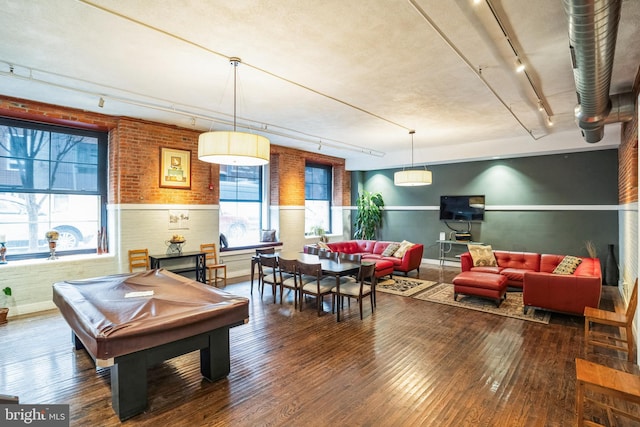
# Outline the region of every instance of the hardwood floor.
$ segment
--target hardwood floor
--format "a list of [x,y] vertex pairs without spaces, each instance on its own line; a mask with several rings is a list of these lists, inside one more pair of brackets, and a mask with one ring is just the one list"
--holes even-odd
[[[207,426],[416,426],[566,426],[575,425],[575,357],[582,357],[583,319],[554,313],[549,326],[378,292],[377,310],[372,315],[368,301],[364,306],[364,321],[359,319],[357,303],[344,311],[344,320],[338,324],[330,311],[330,299],[326,298],[325,314],[318,318],[312,298],[306,302],[304,312],[294,311],[292,294],[282,305],[273,303],[270,294],[249,293],[249,282],[229,283],[226,291],[251,298],[249,324],[231,329],[231,372],[227,378],[210,384],[200,377],[198,352],[189,353],[150,369],[148,411],[122,424],[126,425]],[[72,350],[69,328],[56,310],[35,316],[12,319],[0,328],[0,393],[19,395],[21,403],[70,403],[71,426],[111,426],[121,424],[111,407],[109,370],[96,368],[86,352]],[[587,359],[637,374],[637,366],[624,362],[624,355],[599,350]],[[449,282],[459,270],[455,268],[421,268],[421,278]],[[613,289],[605,287],[601,307],[614,309]]]

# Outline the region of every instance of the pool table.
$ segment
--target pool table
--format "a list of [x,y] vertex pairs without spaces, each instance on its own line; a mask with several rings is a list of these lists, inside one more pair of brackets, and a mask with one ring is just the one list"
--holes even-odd
[[200,369],[203,376],[211,381],[226,377],[230,370],[229,329],[248,322],[248,298],[239,297],[162,269],[156,269],[139,273],[114,275],[74,281],[66,281],[53,284],[53,300],[71,329],[75,349],[85,349],[94,360],[97,367],[110,367],[112,406],[120,419],[124,420],[143,412],[147,406],[147,369],[164,361],[196,350],[200,350]]

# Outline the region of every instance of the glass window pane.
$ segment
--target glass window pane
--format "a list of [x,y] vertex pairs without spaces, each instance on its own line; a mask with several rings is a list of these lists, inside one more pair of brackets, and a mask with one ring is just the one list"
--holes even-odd
[[44,234],[51,229],[58,231],[57,252],[72,251],[95,251],[97,245],[96,234],[106,219],[101,217],[102,202],[106,197],[106,182],[99,182],[99,179],[106,179],[106,133],[62,128],[57,126],[0,118],[0,210],[0,235],[6,236],[9,257],[28,258],[48,256],[48,243]]
[[305,233],[311,235],[316,235],[320,228],[326,232],[331,232],[331,184],[332,168],[329,166],[307,164],[305,168]]
[[311,235],[316,235],[317,231],[319,227],[326,232],[330,232],[330,203],[327,201],[307,200],[305,203],[305,233]]
[[45,237],[46,232],[53,229],[57,231],[60,235],[57,246],[58,251],[96,248],[96,237],[97,231],[100,227],[99,211],[100,203],[100,196],[94,195],[55,195],[40,193],[0,193],[0,234],[5,235],[10,255],[21,254],[32,252],[47,252],[48,243]]
[[220,233],[224,234],[230,247],[246,246],[258,243],[260,239],[260,231],[261,203],[257,202],[236,202],[220,201],[220,224],[219,222]]
[[224,234],[230,247],[249,246],[260,242],[262,203],[262,168],[258,166],[242,166],[220,165],[220,204],[219,225],[220,233]]

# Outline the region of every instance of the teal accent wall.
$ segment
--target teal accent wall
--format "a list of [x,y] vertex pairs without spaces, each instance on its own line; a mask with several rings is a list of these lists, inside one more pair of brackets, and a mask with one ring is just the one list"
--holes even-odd
[[[397,169],[352,172],[352,207],[359,191],[382,192],[386,207],[379,239],[396,241],[407,240],[423,243],[425,248],[424,258],[436,259],[438,255],[437,241],[441,231],[448,234],[451,230],[444,221],[439,221],[439,203],[441,195],[465,195],[484,194],[487,208],[484,221],[471,223],[472,239],[492,245],[496,249],[587,256],[584,241],[591,240],[596,244],[599,256],[604,263],[608,244],[615,244],[617,249],[618,232],[618,162],[617,149],[597,151],[428,166],[433,174],[433,185],[421,187],[395,187],[392,176]],[[467,223],[447,222],[453,229],[467,230]]]

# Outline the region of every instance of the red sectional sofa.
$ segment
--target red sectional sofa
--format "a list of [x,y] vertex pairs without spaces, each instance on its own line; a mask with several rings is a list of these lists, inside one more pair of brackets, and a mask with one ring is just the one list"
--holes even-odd
[[350,240],[348,241],[327,243],[326,245],[334,252],[353,254],[361,254],[363,260],[372,261],[376,261],[376,277],[381,277],[386,275],[390,275],[395,271],[404,272],[406,277],[410,271],[415,270],[419,271],[424,248],[423,244],[416,243],[406,251],[402,258],[398,258],[391,256],[383,257],[382,254],[389,244],[399,242],[367,240]]
[[554,311],[583,315],[585,307],[591,307],[598,308],[601,294],[602,284],[600,260],[596,258],[583,258],[581,263],[572,275],[560,275],[551,273],[564,257],[560,255],[542,254],[540,272],[526,272],[524,281],[525,285],[523,289],[523,300],[525,307],[525,312],[531,307],[542,308]]
[[472,271],[499,274],[507,277],[507,286],[514,287],[523,288],[524,276],[525,272],[532,272],[540,270],[540,254],[527,252],[514,252],[493,250],[498,265],[495,267],[486,266],[474,267],[473,260],[469,252],[463,253],[460,258],[461,262],[461,271]]
[[498,266],[494,267],[474,267],[472,258],[469,251],[461,255],[461,271],[467,271],[499,274],[507,276],[507,286],[523,288],[524,313],[531,307],[578,315],[583,315],[585,306],[598,308],[600,299],[602,282],[600,260],[596,258],[581,258],[582,261],[573,274],[568,275],[554,274],[554,270],[564,258],[564,255],[542,254],[519,252],[499,251],[495,250],[494,253]]

